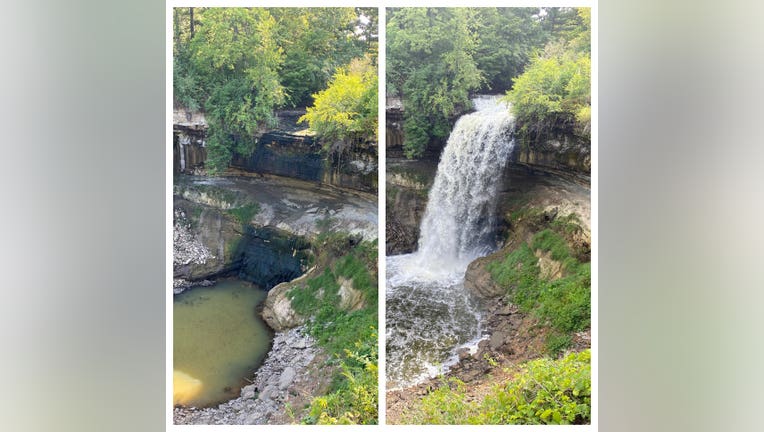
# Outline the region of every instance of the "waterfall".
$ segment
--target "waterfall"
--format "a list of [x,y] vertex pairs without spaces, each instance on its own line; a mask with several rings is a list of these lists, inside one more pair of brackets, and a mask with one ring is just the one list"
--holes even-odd
[[473,99],[476,111],[463,116],[456,122],[443,151],[420,230],[419,249],[416,253],[387,257],[387,355],[388,377],[393,386],[410,385],[442,372],[457,361],[456,349],[460,347],[473,347],[482,336],[480,310],[474,298],[464,287],[464,274],[469,263],[476,258],[487,254],[495,248],[496,213],[496,199],[503,172],[513,147],[512,134],[514,123],[507,106],[495,95]]
[[434,183],[430,192],[425,215],[420,227],[419,252],[424,262],[447,262],[471,260],[488,252],[492,247],[492,237],[496,229],[495,219],[496,193],[513,144],[509,137],[513,122],[508,107],[494,96],[474,99],[476,112],[462,116],[457,122],[449,137],[441,158]]

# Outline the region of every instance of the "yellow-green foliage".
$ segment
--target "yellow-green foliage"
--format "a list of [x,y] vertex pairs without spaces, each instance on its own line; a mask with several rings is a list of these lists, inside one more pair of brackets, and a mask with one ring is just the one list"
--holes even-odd
[[590,349],[577,353],[572,353],[559,360],[543,359],[535,360],[524,364],[510,380],[495,385],[482,401],[466,401],[466,385],[458,379],[453,378],[436,390],[425,396],[406,418],[408,422],[426,424],[588,424],[591,420],[591,388]]
[[[336,390],[325,396],[314,398],[311,404],[309,415],[305,422],[320,424],[377,424],[378,385],[377,387],[378,371],[376,349],[372,355],[362,354],[357,351],[345,350],[345,358],[341,363],[342,376],[344,380]],[[377,336],[375,331],[373,339],[366,341],[376,344]],[[357,342],[355,348],[360,348],[361,343]]]
[[354,59],[347,67],[339,68],[333,77],[327,89],[313,95],[314,99],[314,105],[307,108],[307,113],[300,118],[300,122],[307,121],[310,128],[326,141],[363,139],[368,140],[376,140],[377,124],[377,71],[375,66],[371,64],[370,56],[362,59]]
[[582,8],[577,11],[580,23],[567,33],[563,39],[550,41],[543,51],[536,56],[526,68],[523,74],[514,79],[513,87],[507,94],[507,98],[512,104],[512,110],[516,117],[522,135],[538,136],[543,134],[572,132],[587,139],[590,133],[591,87],[590,77],[591,71],[590,36],[590,9]]

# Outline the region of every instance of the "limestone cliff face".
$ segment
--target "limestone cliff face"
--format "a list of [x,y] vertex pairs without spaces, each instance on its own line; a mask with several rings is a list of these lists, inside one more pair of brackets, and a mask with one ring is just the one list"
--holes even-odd
[[[559,174],[590,175],[591,169],[591,145],[590,141],[569,134],[565,135],[558,135],[533,141],[517,141],[510,159],[512,163],[526,166],[536,169],[540,169]],[[389,98],[386,113],[386,145],[388,154],[395,154],[402,153],[402,148],[405,137],[403,130],[403,109],[398,99]],[[439,148],[430,150],[439,150]]]
[[521,142],[516,144],[512,157],[512,162],[534,168],[543,169],[560,173],[568,172],[589,175],[591,170],[591,143],[571,135],[560,135],[560,136],[529,143]]
[[438,161],[432,160],[412,161],[388,159],[388,167],[386,191],[386,207],[387,211],[386,226],[386,246],[387,254],[393,255],[412,252],[417,249],[420,223],[426,209],[429,188],[432,186]]
[[175,260],[173,278],[191,281],[198,281],[224,275],[235,275],[241,279],[250,281],[268,290],[279,283],[293,279],[305,271],[310,254],[309,242],[302,237],[270,227],[242,226],[241,222],[225,210],[176,197],[174,205],[185,216],[191,241],[183,247],[178,241],[174,251],[176,256],[194,255],[187,253],[194,248],[199,251],[193,257],[198,259]]
[[174,173],[190,172],[197,168],[202,167],[207,156],[205,139],[207,126],[206,119],[202,113],[179,109],[174,111],[173,116],[173,153],[174,157],[173,169]]
[[[233,154],[232,167],[253,173],[270,174],[368,192],[375,192],[377,188],[377,143],[356,143],[346,148],[342,153],[330,154],[323,149],[323,144],[317,141],[313,135],[295,123],[301,112],[295,111],[276,112],[280,121],[279,129],[266,131],[254,138],[257,142],[254,153],[250,155]],[[203,114],[178,109],[174,113],[173,135],[174,163],[174,173],[192,172],[196,169],[203,167],[207,157],[206,144],[207,124]]]
[[176,216],[174,250],[174,278],[193,282],[225,275],[234,275],[268,289],[283,282],[292,280],[305,272],[311,259],[311,243],[322,230],[342,231],[371,241],[377,238],[376,197],[358,192],[349,192],[284,178],[262,178],[178,176],[174,186],[174,205]]
[[[174,278],[185,279],[191,281],[201,280],[232,271],[237,267],[236,249],[242,234],[240,225],[234,220],[219,209],[194,203],[176,196],[173,208],[181,210],[189,227],[189,233],[192,241],[198,243],[208,252],[204,259],[184,260],[184,262],[175,262],[173,274]],[[191,248],[175,241],[175,256],[181,255]]]

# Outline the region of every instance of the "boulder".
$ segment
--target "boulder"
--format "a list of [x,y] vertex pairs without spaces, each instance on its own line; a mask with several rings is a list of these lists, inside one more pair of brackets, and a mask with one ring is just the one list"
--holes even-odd
[[504,294],[505,290],[493,281],[490,273],[486,267],[487,263],[496,260],[494,254],[479,258],[469,264],[465,274],[465,287],[479,297],[485,299],[497,297]]
[[292,308],[291,301],[286,294],[295,287],[300,285],[307,279],[315,276],[316,268],[315,266],[303,275],[289,282],[285,282],[277,285],[269,291],[268,295],[264,304],[261,316],[271,328],[277,331],[284,331],[296,327],[305,323],[308,318],[299,314]]
[[273,329],[277,331],[282,331],[296,327],[306,322],[306,317],[301,316],[292,308],[291,301],[285,294],[293,288],[292,282],[286,282],[278,285],[269,291],[261,315],[265,322]]

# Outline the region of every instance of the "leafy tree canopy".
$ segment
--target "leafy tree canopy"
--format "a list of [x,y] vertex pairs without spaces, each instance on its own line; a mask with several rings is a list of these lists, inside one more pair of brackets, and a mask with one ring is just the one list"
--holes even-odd
[[432,137],[443,138],[448,134],[452,117],[470,106],[469,93],[479,88],[485,81],[474,57],[479,39],[472,25],[476,16],[476,10],[465,8],[405,8],[391,10],[387,23],[388,63],[387,83],[390,92],[403,98],[405,111],[404,130],[406,137],[404,149],[408,157],[420,157]]
[[314,105],[308,108],[306,115],[300,118],[301,122],[307,121],[311,129],[315,131],[327,145],[327,149],[334,151],[340,150],[339,146],[344,146],[356,141],[369,140],[376,141],[378,107],[377,100],[378,88],[377,68],[371,64],[371,60],[368,56],[361,59],[354,59],[347,67],[339,68],[332,78],[328,88],[314,95]]
[[391,10],[387,26],[388,56],[387,81],[388,95],[401,97],[404,105],[404,151],[408,157],[421,157],[430,141],[446,138],[456,117],[471,108],[470,95],[478,92],[505,91],[511,87],[513,78],[521,73],[535,51],[541,47],[550,36],[541,25],[541,8],[405,8]]
[[275,126],[274,108],[304,105],[310,103],[310,95],[323,90],[337,68],[348,64],[351,59],[363,56],[366,51],[376,52],[375,14],[368,8],[175,8],[174,13],[174,98],[176,104],[192,110],[204,110],[209,124],[207,167],[214,173],[227,167],[234,153],[249,155],[254,150],[256,134],[265,128]]
[[588,140],[590,133],[591,92],[590,28],[590,8],[574,9],[576,20],[570,19],[560,39],[552,40],[532,61],[523,74],[514,80],[514,87],[507,95],[520,128],[521,135],[534,139],[556,133],[572,133]]

